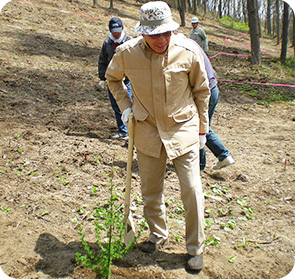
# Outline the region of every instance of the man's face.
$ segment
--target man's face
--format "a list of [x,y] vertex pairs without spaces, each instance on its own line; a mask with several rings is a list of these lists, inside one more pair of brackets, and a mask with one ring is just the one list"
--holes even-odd
[[151,49],[157,53],[161,53],[165,52],[169,45],[171,36],[171,31],[169,31],[164,33],[153,35],[142,35],[145,39],[148,44],[151,48]]
[[115,39],[119,39],[120,37],[122,32],[112,32],[112,34]]
[[194,29],[198,26],[198,23],[192,23],[193,30]]

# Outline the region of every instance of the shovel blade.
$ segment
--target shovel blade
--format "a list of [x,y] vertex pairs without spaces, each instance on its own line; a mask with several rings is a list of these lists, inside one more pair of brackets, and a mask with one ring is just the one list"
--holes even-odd
[[123,238],[124,236],[124,242],[127,247],[133,240],[134,242],[135,233],[135,229],[133,221],[131,214],[130,212],[127,219],[127,220],[125,224],[125,232]]

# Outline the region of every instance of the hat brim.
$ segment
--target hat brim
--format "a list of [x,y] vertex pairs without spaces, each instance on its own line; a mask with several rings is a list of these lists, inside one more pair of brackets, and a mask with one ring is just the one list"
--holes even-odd
[[136,26],[135,25],[134,31],[139,34],[144,35],[154,35],[164,33],[170,31],[174,31],[178,29],[179,28],[179,24],[173,20],[168,23],[160,25],[152,26],[142,26],[139,21]]
[[118,28],[114,28],[109,31],[112,33],[118,33],[122,32],[123,28],[121,27],[116,27]]

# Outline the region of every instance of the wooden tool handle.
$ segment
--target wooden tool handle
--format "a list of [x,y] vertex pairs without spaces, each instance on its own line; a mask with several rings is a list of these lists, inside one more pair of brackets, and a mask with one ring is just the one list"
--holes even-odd
[[128,153],[127,170],[126,185],[125,192],[125,196],[124,215],[124,221],[127,221],[128,215],[129,215],[130,199],[131,180],[132,176],[132,169],[133,155],[134,135],[134,118],[133,113],[131,113],[128,118],[129,118],[128,123],[129,142],[128,143]]

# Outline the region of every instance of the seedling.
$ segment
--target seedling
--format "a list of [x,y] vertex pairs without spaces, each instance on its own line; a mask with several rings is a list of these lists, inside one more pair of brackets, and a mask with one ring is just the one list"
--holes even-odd
[[182,224],[180,223],[184,223],[184,219],[182,218],[177,218],[176,222],[177,220],[177,223]]
[[205,242],[205,244],[209,246],[209,245],[213,246],[217,246],[220,242],[220,238],[218,236],[214,235],[212,236],[214,237],[208,238]]
[[226,216],[227,214],[228,213],[224,212],[222,208],[218,206],[217,205],[217,209],[220,217]]
[[238,204],[242,206],[242,214],[243,214],[249,219],[254,219],[254,216],[252,214],[254,210],[253,207],[248,206],[246,201],[242,199],[238,198],[237,201]]
[[177,235],[174,236],[174,237],[177,243],[178,242],[179,244],[180,241],[180,237]]
[[207,219],[205,221],[205,228],[209,227],[213,222]]
[[215,186],[216,185],[212,186],[212,189],[213,193],[220,194],[218,195],[222,194],[222,192],[219,187],[215,187]]
[[206,209],[205,212],[207,215],[208,213],[210,217],[211,215],[214,211],[213,209],[212,209]]
[[5,207],[1,207],[0,209],[4,212],[10,212],[10,209]]
[[222,224],[220,227],[225,230],[230,231],[228,230],[233,230],[235,228],[236,224],[235,220],[230,220],[226,223],[228,224]]
[[89,268],[99,276],[106,278],[110,278],[111,274],[111,267],[113,260],[123,258],[134,246],[136,241],[140,236],[142,229],[138,232],[134,239],[129,245],[125,247],[123,238],[125,231],[124,215],[121,211],[122,206],[118,205],[119,198],[116,194],[116,190],[115,186],[112,182],[112,178],[115,174],[113,168],[110,177],[110,186],[108,190],[110,197],[104,206],[99,206],[95,209],[94,218],[96,219],[94,223],[95,229],[95,233],[100,251],[97,255],[91,250],[88,244],[85,240],[85,236],[81,227],[79,227],[78,232],[81,238],[80,239],[86,254],[85,256],[80,253],[76,253],[76,261],[84,266]]
[[244,248],[246,245],[250,244],[249,240],[248,242],[247,239],[244,235],[243,237],[243,243],[241,244],[236,245],[236,247],[240,248],[240,247]]
[[65,180],[64,177],[65,176],[62,176],[58,178],[57,181],[58,182],[62,182],[62,183],[65,187],[68,183],[69,185],[69,181]]
[[236,224],[235,220],[229,220],[227,226],[232,229],[234,229],[236,225]]
[[93,194],[96,194],[98,190],[99,192],[100,188],[101,187],[91,186]]
[[44,210],[41,215],[42,216],[48,215],[49,213],[49,211],[48,210]]
[[245,200],[238,198],[237,201],[238,204],[242,206],[247,206],[247,204]]
[[175,200],[174,198],[168,198],[170,199],[166,199],[165,202],[165,206],[168,207],[169,207],[169,205],[173,203]]
[[178,214],[182,214],[186,211],[185,210],[183,206],[183,204],[177,203],[177,208],[176,206],[175,213]]
[[234,262],[236,257],[235,256],[231,256],[228,261],[231,263],[233,263]]
[[136,192],[136,195],[134,197],[134,201],[135,201],[137,205],[143,205],[143,200],[139,192]]

